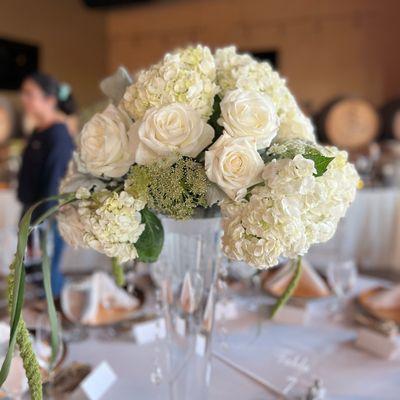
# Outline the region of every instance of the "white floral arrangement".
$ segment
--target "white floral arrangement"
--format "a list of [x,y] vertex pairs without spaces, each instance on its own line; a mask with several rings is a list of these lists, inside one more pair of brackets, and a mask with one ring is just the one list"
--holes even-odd
[[[162,61],[138,73],[134,82],[126,87],[122,99],[117,99],[102,112],[95,115],[83,128],[78,141],[78,151],[62,186],[62,192],[76,192],[77,201],[59,214],[60,231],[67,242],[76,247],[89,247],[124,262],[138,257],[145,261],[155,261],[160,247],[142,249],[143,245],[151,246],[151,240],[140,240],[141,235],[146,235],[146,224],[157,222],[157,213],[179,219],[190,219],[197,207],[207,208],[216,203],[220,205],[223,219],[223,248],[227,258],[243,261],[260,269],[276,265],[281,257],[293,258],[306,253],[312,244],[327,241],[334,234],[337,224],[354,198],[359,178],[355,169],[347,160],[347,154],[332,147],[324,147],[316,143],[313,126],[301,110],[281,77],[268,63],[258,61],[246,54],[238,54],[234,47],[218,49],[213,55],[208,47],[197,45],[166,54]],[[151,220],[142,218],[153,214]]]
[[[104,111],[96,114],[85,124],[78,138],[77,150],[60,188],[59,205],[40,217],[38,223],[57,211],[60,231],[66,242],[75,247],[91,248],[113,258],[114,272],[121,278],[120,263],[136,259],[146,262],[156,262],[163,245],[163,230],[159,215],[183,220],[192,218],[198,209],[220,207],[222,216],[223,250],[228,259],[243,261],[256,268],[268,268],[278,264],[281,257],[293,259],[306,253],[312,244],[324,242],[332,237],[340,220],[355,197],[359,177],[346,152],[316,143],[313,125],[303,113],[281,77],[267,62],[260,62],[247,54],[238,54],[234,47],[218,49],[213,54],[208,47],[199,45],[170,52],[158,63],[138,73],[134,80],[122,69],[101,85],[112,101]],[[28,333],[21,317],[21,286],[23,294],[23,254],[30,229],[33,207],[22,220],[17,255],[11,267],[9,300],[11,317],[10,349],[0,373],[0,383],[5,381],[13,348],[17,342],[22,352],[33,400],[41,399],[39,369],[29,344]],[[51,311],[51,293],[47,292],[47,297]]]

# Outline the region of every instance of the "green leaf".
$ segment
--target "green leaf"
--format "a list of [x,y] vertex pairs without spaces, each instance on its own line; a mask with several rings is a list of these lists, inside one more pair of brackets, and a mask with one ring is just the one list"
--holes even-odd
[[51,268],[50,259],[48,255],[47,248],[47,232],[44,232],[41,242],[42,260],[42,265],[43,279],[49,319],[51,331],[51,348],[52,352],[51,357],[51,365],[54,365],[59,348],[60,345],[59,340],[59,327],[57,315],[52,292],[51,283]]
[[164,240],[164,231],[161,222],[157,216],[148,209],[146,208],[141,211],[142,221],[145,225],[145,229],[138,240],[135,245],[137,249],[139,257],[139,261],[146,262],[148,263],[157,261],[162,249]]
[[272,319],[276,314],[286,303],[289,300],[297,286],[300,280],[302,269],[301,257],[298,257],[298,259],[296,265],[294,274],[292,278],[284,292],[276,302],[273,307],[270,313],[270,319]]
[[219,136],[221,136],[223,132],[223,128],[222,126],[218,124],[218,119],[220,118],[221,114],[221,110],[220,106],[221,100],[220,98],[217,94],[214,99],[213,110],[213,112],[208,122],[214,129],[215,133],[214,140],[215,142],[217,140]]
[[325,156],[322,154],[316,149],[309,146],[306,149],[306,151],[303,155],[304,158],[312,160],[314,164],[316,171],[314,174],[315,178],[323,175],[327,169],[327,168],[330,163],[334,158],[335,157],[329,157]]

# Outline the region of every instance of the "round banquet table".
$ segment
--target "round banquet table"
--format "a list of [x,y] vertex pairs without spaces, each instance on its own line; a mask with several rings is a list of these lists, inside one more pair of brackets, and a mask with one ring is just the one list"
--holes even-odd
[[[248,320],[248,313],[241,315],[233,322],[223,343],[218,338],[218,326],[214,349],[215,353],[221,355],[260,378],[268,381],[275,386],[293,378],[293,371],[277,362],[287,350],[295,354],[307,355],[313,376],[322,379],[327,390],[326,400],[398,400],[400,391],[400,360],[383,360],[356,348],[353,343],[357,333],[356,327],[349,323],[329,322],[325,301],[318,301],[312,306],[310,322],[305,325],[286,325],[268,322],[256,327],[254,321]],[[82,342],[69,344],[68,361],[80,361],[95,366],[106,360],[118,376],[117,380],[101,399],[115,399],[168,400],[166,384],[162,382],[158,387],[150,382],[150,375],[154,366],[154,343],[142,345],[135,344],[133,340],[103,340],[92,337]],[[211,383],[210,400],[265,400],[278,398],[263,386],[214,357]],[[358,280],[357,291],[383,283],[380,280],[362,277]],[[254,304],[258,299],[249,299]]]

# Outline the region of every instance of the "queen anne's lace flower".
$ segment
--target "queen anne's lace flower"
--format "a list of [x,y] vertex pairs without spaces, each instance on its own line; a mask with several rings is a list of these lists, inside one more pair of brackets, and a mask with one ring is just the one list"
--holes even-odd
[[276,265],[280,257],[294,258],[299,255],[304,255],[312,244],[327,241],[333,236],[340,218],[343,217],[349,205],[354,198],[359,177],[353,166],[347,162],[347,153],[339,151],[335,148],[323,148],[324,155],[334,158],[323,175],[317,177],[314,162],[298,154],[293,158],[275,159],[266,165],[263,172],[264,185],[254,188],[246,199],[240,202],[224,201],[221,206],[223,217],[223,227],[224,231],[223,242],[224,250],[228,257],[237,260],[242,260],[256,267],[265,268]]
[[89,199],[80,201],[78,207],[78,211],[85,231],[83,235],[83,241],[87,246],[107,255],[109,257],[117,257],[121,263],[137,258],[138,254],[135,244],[144,230],[145,225],[141,223],[141,215],[139,211],[143,209],[145,205],[143,201],[135,199],[127,193],[123,191],[119,193],[103,190],[92,195]]
[[138,74],[137,81],[126,90],[122,103],[126,111],[136,120],[140,120],[149,108],[162,106],[177,102],[189,105],[206,119],[212,114],[214,99],[219,90],[215,82],[216,74],[214,59],[209,48],[198,45],[174,52],[166,54],[163,60]]

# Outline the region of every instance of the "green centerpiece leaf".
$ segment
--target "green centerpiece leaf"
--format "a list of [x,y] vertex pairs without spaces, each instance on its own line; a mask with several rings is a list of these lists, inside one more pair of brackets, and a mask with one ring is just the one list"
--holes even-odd
[[304,158],[312,160],[314,164],[316,171],[314,174],[315,177],[319,177],[323,175],[327,169],[329,164],[335,158],[333,157],[324,156],[321,152],[314,148],[310,146],[307,146],[306,151],[303,155]]
[[146,208],[141,211],[142,221],[145,225],[145,229],[138,240],[135,245],[137,249],[139,257],[139,261],[146,262],[153,262],[157,261],[162,249],[164,240],[164,232],[162,224],[159,218],[152,212]]

